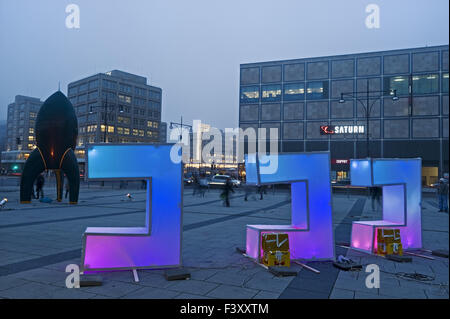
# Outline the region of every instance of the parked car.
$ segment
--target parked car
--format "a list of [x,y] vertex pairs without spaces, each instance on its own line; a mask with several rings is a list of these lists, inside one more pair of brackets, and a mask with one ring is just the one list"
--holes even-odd
[[184,177],[184,184],[187,185],[191,185],[193,182],[192,178],[188,178]]
[[212,186],[224,186],[228,178],[231,178],[231,181],[234,187],[239,187],[241,183],[239,180],[233,179],[228,175],[214,175],[209,182],[209,185]]

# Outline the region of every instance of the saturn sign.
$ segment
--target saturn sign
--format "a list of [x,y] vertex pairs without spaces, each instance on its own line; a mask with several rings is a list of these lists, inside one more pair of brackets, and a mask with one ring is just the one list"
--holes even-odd
[[320,126],[320,131],[321,135],[338,134],[364,134],[365,132],[365,126],[361,125],[339,125],[333,126],[323,125],[325,126]]

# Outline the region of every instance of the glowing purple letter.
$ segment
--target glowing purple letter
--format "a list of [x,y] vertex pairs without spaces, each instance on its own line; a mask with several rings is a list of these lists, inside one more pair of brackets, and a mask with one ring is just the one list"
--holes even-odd
[[377,250],[377,228],[396,228],[400,229],[402,245],[404,249],[417,249],[422,247],[421,226],[421,158],[413,159],[352,159],[350,168],[351,184],[355,186],[378,186],[382,188],[383,219],[374,221],[355,221],[352,225],[352,230],[351,247],[355,249],[371,253]]
[[171,145],[124,144],[120,145],[104,144],[89,147],[87,156],[88,180],[127,180],[134,179],[147,181],[146,222],[145,227],[88,227],[83,236],[82,271],[121,269],[152,268],[175,267],[181,265],[182,184],[182,168],[181,163],[172,163],[170,156]]
[[[262,252],[260,240],[262,234],[270,232],[283,232],[289,235],[291,259],[325,260],[334,258],[334,243],[332,219],[330,172],[330,160],[328,152],[313,152],[309,153],[298,153],[274,155],[264,155],[250,154],[245,158],[247,184],[259,185],[285,183],[291,184],[291,225],[247,225],[247,235],[246,252],[248,256],[259,260]],[[270,163],[277,160],[278,167],[275,173],[265,169],[270,167]]]

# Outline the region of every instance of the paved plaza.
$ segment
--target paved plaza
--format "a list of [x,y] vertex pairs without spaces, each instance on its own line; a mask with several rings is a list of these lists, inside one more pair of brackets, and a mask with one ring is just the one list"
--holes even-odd
[[[321,271],[319,275],[294,264],[292,268],[299,270],[297,277],[277,277],[236,251],[236,247],[245,247],[245,225],[250,224],[290,224],[290,200],[288,190],[269,190],[262,201],[257,197],[244,201],[244,194],[239,190],[232,195],[231,208],[224,207],[219,197],[220,190],[211,190],[202,197],[192,195],[192,189],[184,188],[183,238],[182,255],[183,266],[191,272],[191,280],[166,281],[163,270],[138,270],[140,282],[134,282],[131,270],[99,273],[103,280],[102,286],[73,289],[66,288],[66,266],[70,264],[80,264],[82,235],[86,227],[95,226],[142,226],[145,222],[145,191],[131,185],[128,189],[119,189],[108,184],[104,186],[82,184],[79,205],[68,205],[66,200],[61,203],[53,202],[47,205],[34,200],[30,205],[19,205],[17,184],[9,179],[9,183],[0,182],[0,196],[8,198],[8,203],[0,213],[0,298],[175,298],[179,299],[210,298],[269,298],[344,298],[348,299],[377,298],[449,298],[448,278],[450,273],[448,259],[433,256],[434,260],[414,256],[412,263],[397,263],[384,258],[360,253],[336,245],[336,255],[345,255],[363,265],[363,271],[341,272],[329,262],[308,262],[309,265]],[[370,199],[363,195],[338,194],[333,194],[333,217],[336,243],[350,242],[351,221],[377,219],[381,217],[381,210],[372,211]],[[438,212],[435,196],[424,194],[422,203],[423,248],[431,250],[448,248],[448,214]],[[367,289],[365,282],[367,274],[364,266],[369,264],[377,264],[381,269],[380,288]],[[433,281],[421,282],[401,278],[398,273],[416,273],[432,276]],[[49,185],[44,190],[50,197],[55,198],[55,189]],[[132,201],[126,197],[127,192],[132,194]]]

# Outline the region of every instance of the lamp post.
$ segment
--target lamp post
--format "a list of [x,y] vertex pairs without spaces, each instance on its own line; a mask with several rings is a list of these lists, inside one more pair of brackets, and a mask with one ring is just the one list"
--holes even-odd
[[[369,145],[369,120],[370,114],[372,110],[373,105],[385,95],[378,93],[385,93],[388,91],[378,90],[369,90],[369,80],[367,80],[366,91],[360,92],[355,91],[353,92],[341,92],[339,103],[345,103],[344,96],[356,99],[363,107],[365,111],[366,119],[366,139],[367,157],[370,158]],[[397,95],[397,90],[389,90],[390,95],[392,95],[392,101],[398,101],[399,99]],[[366,98],[366,104],[364,104],[362,99],[357,97],[361,94],[365,94]],[[373,100],[371,104],[370,103],[371,98]],[[378,95],[372,95],[376,93]]]
[[[183,127],[185,127],[189,128],[189,132],[192,132],[192,127],[191,125],[183,124],[183,118],[181,115],[181,119],[180,123],[174,122],[170,122],[169,128],[171,129],[176,128],[180,128],[180,132],[179,139],[180,143],[182,140],[182,133]],[[183,170],[184,172],[184,167]],[[190,146],[190,143],[189,144]]]
[[[108,99],[106,94],[106,96],[105,103],[102,103],[102,106],[104,110],[104,129],[103,142],[106,143],[107,133],[107,127],[108,105]],[[93,108],[95,108],[91,106],[89,110],[89,114],[93,114]],[[119,109],[120,114],[121,113],[123,113],[123,110],[121,106]],[[101,181],[101,186],[104,186],[104,181]],[[111,113],[115,110],[115,106],[111,111]],[[96,106],[94,107],[98,107],[100,106]]]
[[[108,124],[107,119],[108,115],[114,111],[115,109],[114,107],[108,114],[108,99],[106,95],[105,103],[102,103],[102,105],[104,112],[104,129],[103,142],[106,143],[107,135],[107,126]],[[91,106],[89,112],[89,114],[93,114],[93,108],[95,108]],[[122,107],[119,107],[119,112],[122,113],[123,113],[123,111]],[[94,107],[98,107],[100,106],[96,106]]]

